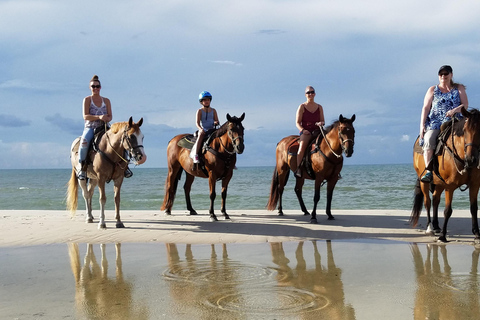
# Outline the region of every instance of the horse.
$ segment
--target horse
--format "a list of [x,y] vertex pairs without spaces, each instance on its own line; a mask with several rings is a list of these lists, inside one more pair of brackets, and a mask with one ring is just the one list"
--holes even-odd
[[122,122],[114,123],[109,130],[107,130],[99,140],[97,147],[98,151],[90,151],[88,157],[91,163],[88,165],[87,174],[87,180],[78,180],[77,175],[76,168],[78,164],[78,152],[80,137],[74,140],[71,147],[71,160],[72,168],[71,177],[68,183],[68,187],[66,199],[67,209],[74,214],[78,205],[78,184],[80,184],[86,207],[86,223],[92,223],[94,219],[92,213],[92,199],[95,187],[98,185],[100,195],[99,199],[100,205],[100,218],[98,226],[99,229],[106,229],[104,209],[106,201],[105,186],[106,182],[114,181],[114,196],[117,228],[125,228],[120,218],[120,191],[124,177],[124,173],[129,161],[124,158],[125,151],[127,151],[131,159],[138,165],[143,164],[146,160],[146,156],[143,145],[143,135],[140,128],[143,122],[143,117],[135,124],[130,116],[129,122]]
[[244,128],[242,124],[246,113],[243,113],[239,119],[235,116],[226,115],[227,121],[213,133],[211,140],[204,155],[204,166],[200,165],[193,166],[193,161],[190,157],[190,150],[177,144],[190,134],[181,134],[176,136],[168,142],[167,152],[168,172],[165,185],[165,195],[161,210],[165,210],[165,214],[170,215],[174,202],[177,186],[183,171],[187,174],[184,187],[187,209],[191,215],[196,215],[197,213],[192,206],[190,198],[190,190],[195,177],[208,178],[210,191],[210,206],[209,211],[210,217],[210,221],[219,221],[214,212],[214,201],[216,197],[215,187],[216,181],[221,180],[222,184],[221,198],[222,197],[221,211],[225,219],[230,219],[226,211],[226,201],[228,185],[232,177],[235,166],[237,154],[242,154],[244,150]]
[[[462,109],[463,118],[453,123],[452,132],[445,142],[443,152],[438,155],[438,170],[436,170],[432,184],[421,182],[420,178],[426,169],[422,151],[419,146],[418,137],[414,145],[413,165],[418,177],[415,186],[413,207],[410,218],[410,222],[413,227],[417,225],[423,204],[427,212],[427,225],[426,234],[433,235],[440,233],[438,242],[447,242],[447,225],[453,211],[452,206],[453,192],[463,184],[469,188],[470,211],[472,219],[472,232],[475,236],[475,242],[480,243],[480,235],[477,217],[478,206],[477,197],[480,186],[479,154],[480,148],[480,111],[476,109],[469,111]],[[441,194],[445,190],[445,199],[444,222],[442,229],[440,229],[438,219],[438,210]],[[433,220],[431,219],[430,211],[433,200]],[[431,201],[429,191],[433,192]]]
[[[344,117],[340,114],[339,119],[324,130],[320,127],[322,134],[317,136],[310,152],[301,164],[302,168],[302,177],[296,179],[295,191],[302,211],[305,215],[309,215],[304,203],[302,196],[302,189],[305,179],[315,180],[314,203],[310,221],[312,223],[317,223],[316,214],[317,205],[320,198],[320,187],[325,179],[327,182],[327,196],[326,213],[329,220],[335,220],[331,213],[331,203],[334,189],[339,177],[340,172],[343,166],[343,152],[347,157],[351,157],[353,153],[355,130],[353,126],[355,119],[355,114],[349,119]],[[267,206],[267,210],[273,211],[278,204],[278,215],[283,217],[282,199],[282,195],[291,170],[296,168],[296,153],[298,149],[299,135],[292,135],[282,139],[277,145],[276,150],[276,164],[271,183],[270,194]]]

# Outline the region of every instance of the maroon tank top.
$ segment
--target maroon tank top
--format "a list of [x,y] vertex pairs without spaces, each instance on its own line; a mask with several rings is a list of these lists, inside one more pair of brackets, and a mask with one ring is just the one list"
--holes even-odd
[[304,107],[304,110],[302,118],[302,127],[310,132],[312,132],[319,128],[314,124],[319,121],[320,117],[320,110],[319,106],[313,113],[309,111]]

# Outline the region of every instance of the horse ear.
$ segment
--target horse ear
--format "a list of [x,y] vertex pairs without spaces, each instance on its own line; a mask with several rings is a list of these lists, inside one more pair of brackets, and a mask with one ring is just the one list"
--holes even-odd
[[245,111],[241,116],[239,120],[240,120],[240,122],[244,120],[245,116]]
[[345,119],[342,114],[340,114],[339,119],[339,120],[341,123],[344,122]]
[[132,127],[133,122],[132,115],[129,119],[128,123],[129,127]]
[[139,127],[143,124],[143,117],[137,122],[139,123],[137,123]]
[[232,122],[232,119],[230,115],[228,114],[230,113],[227,113],[226,117],[229,122]]
[[351,119],[352,124],[354,122],[356,118],[355,114],[354,113]]
[[464,108],[462,106],[461,111],[462,115],[467,118],[470,116],[470,112]]

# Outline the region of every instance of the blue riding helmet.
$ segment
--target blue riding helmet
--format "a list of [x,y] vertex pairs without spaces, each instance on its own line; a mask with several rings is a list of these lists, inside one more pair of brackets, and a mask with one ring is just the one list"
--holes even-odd
[[212,99],[212,95],[207,91],[202,91],[199,95],[199,101],[200,101],[205,98],[210,98],[211,101]]

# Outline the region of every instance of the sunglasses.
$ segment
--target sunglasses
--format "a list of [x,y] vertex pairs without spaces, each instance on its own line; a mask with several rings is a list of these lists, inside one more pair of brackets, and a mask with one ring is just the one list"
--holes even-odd
[[200,102],[207,101],[211,101],[211,99],[207,98],[203,99],[201,99]]
[[442,72],[444,73],[439,73],[439,76],[447,76],[451,73],[446,73]]
[[91,88],[95,89],[96,88],[101,88],[101,86],[99,85],[91,85]]
[[307,95],[310,94],[315,94],[315,91],[307,91],[306,93]]

